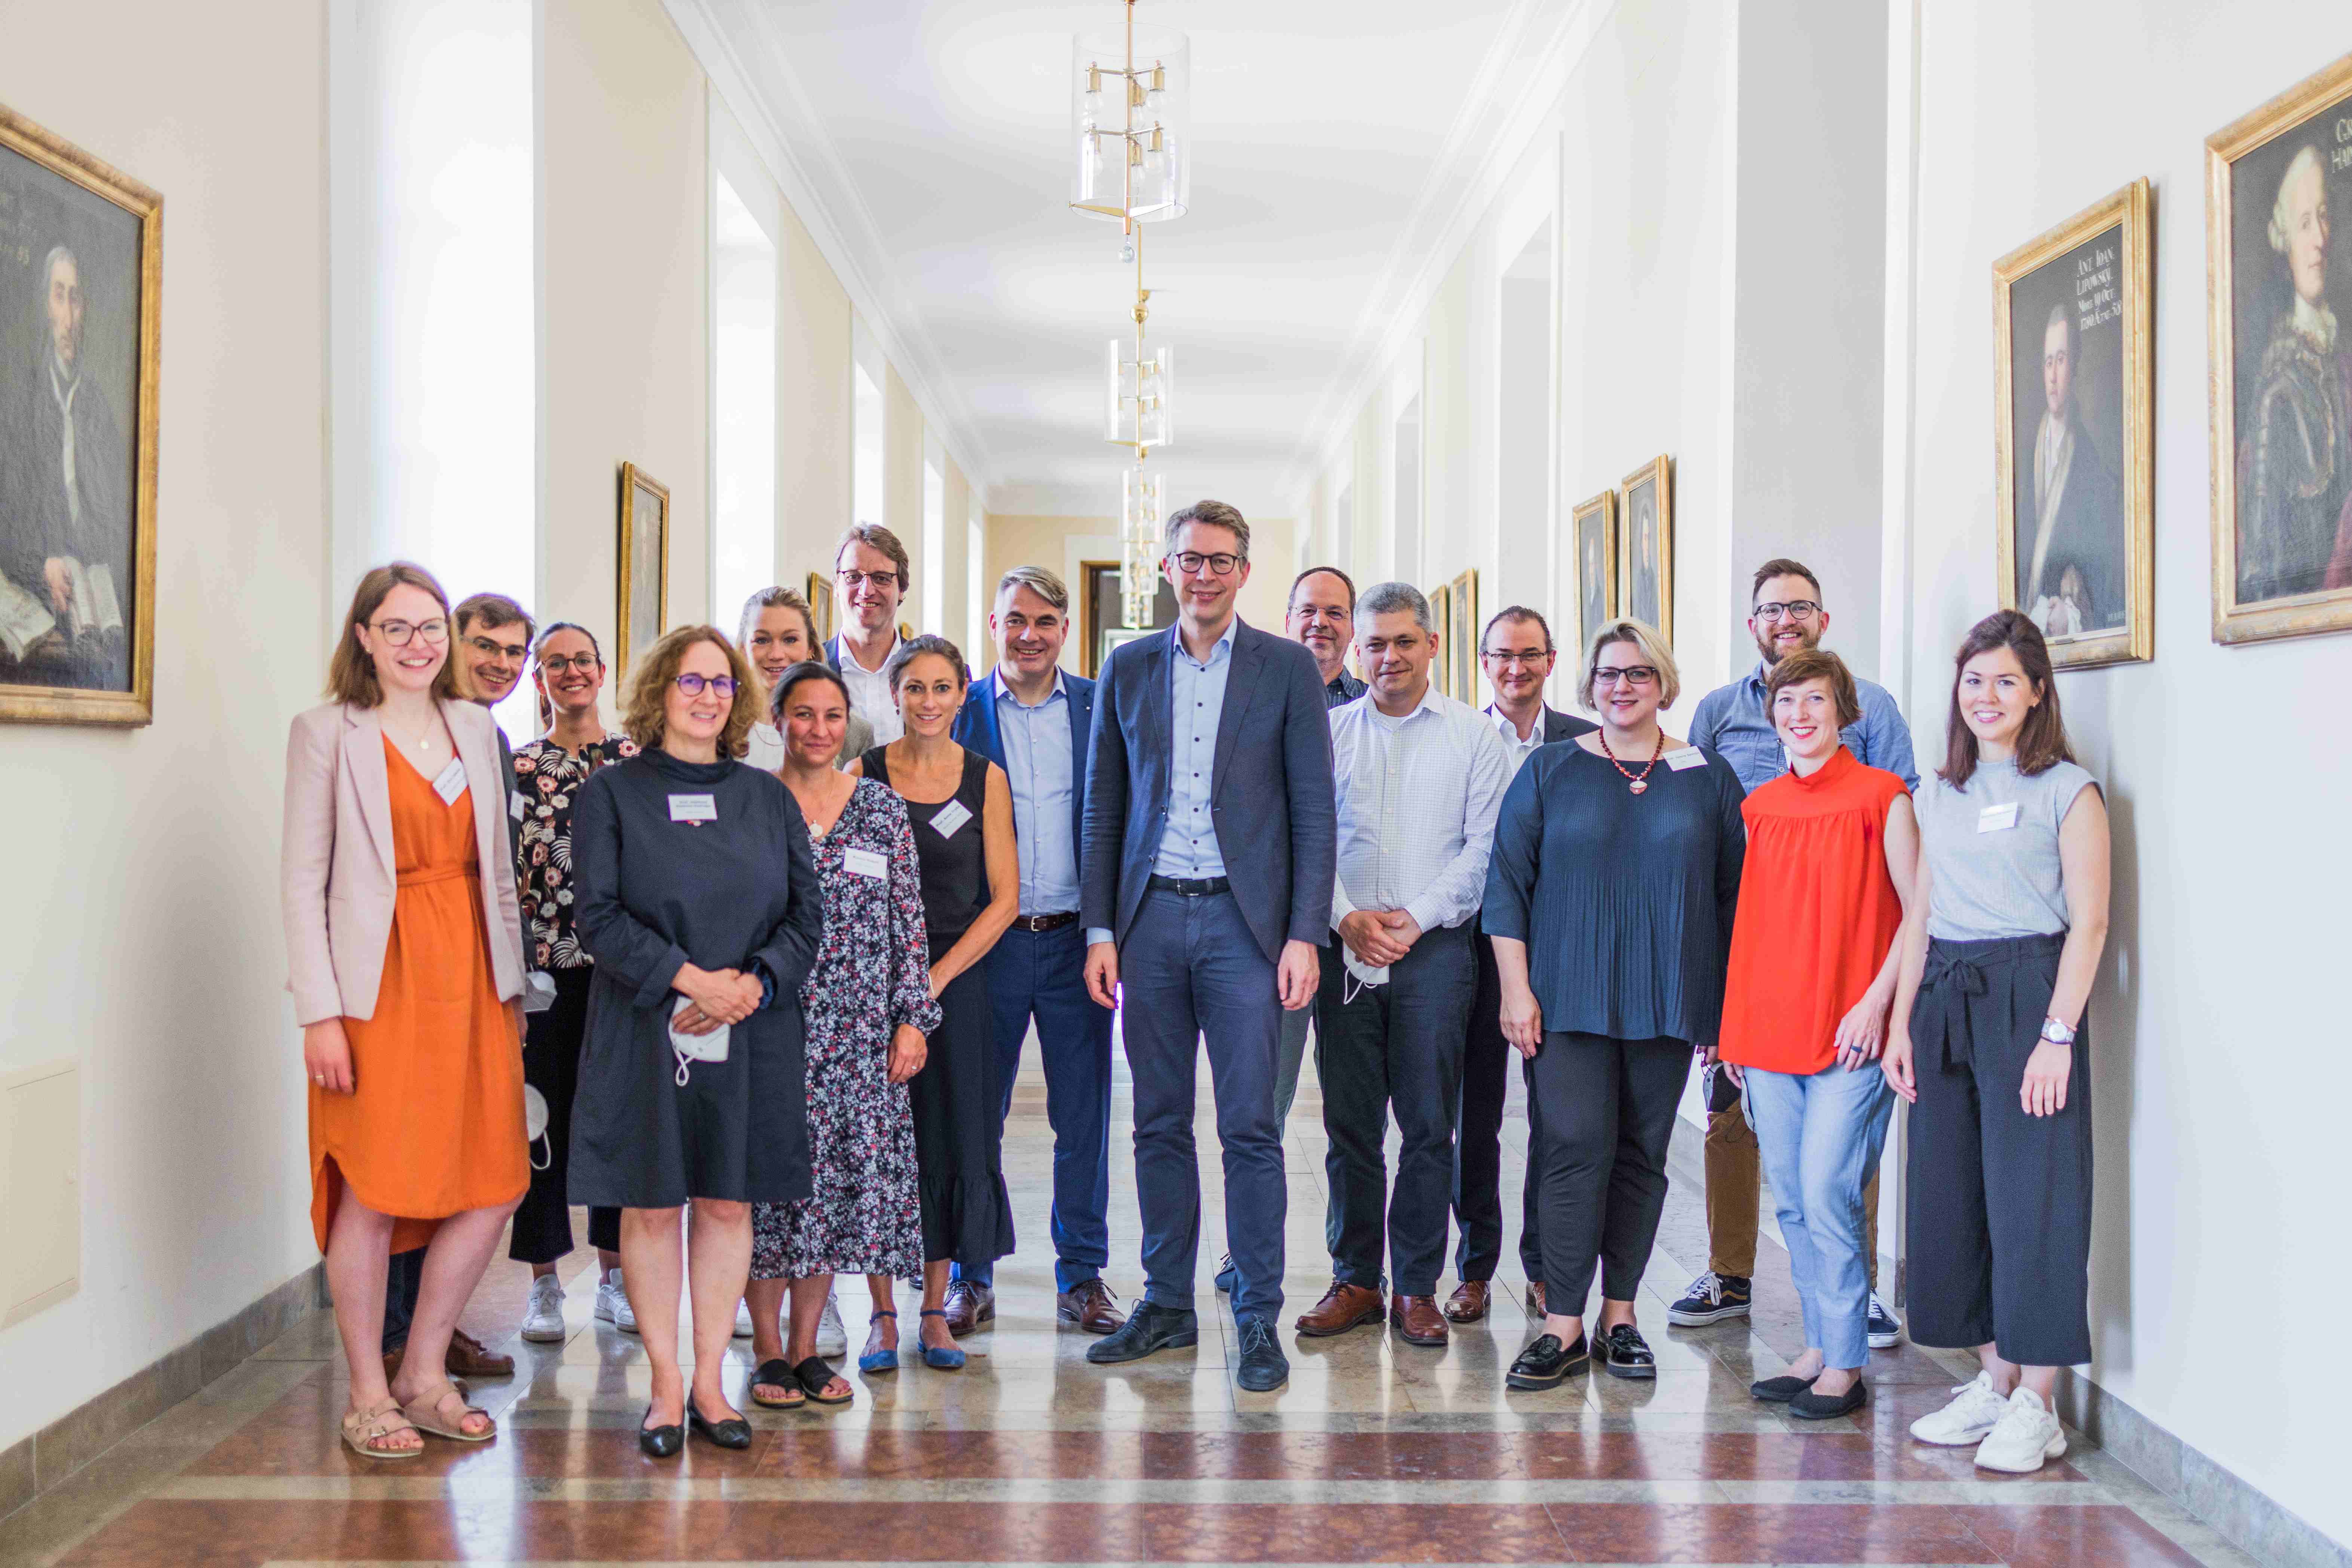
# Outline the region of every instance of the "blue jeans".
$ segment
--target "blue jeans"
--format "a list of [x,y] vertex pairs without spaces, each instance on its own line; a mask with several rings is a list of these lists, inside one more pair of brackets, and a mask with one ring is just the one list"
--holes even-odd
[[[1110,1111],[1112,1012],[1095,1004],[1085,990],[1085,928],[1076,923],[1048,932],[1009,929],[984,960],[1002,1088],[1001,1121],[1009,1114],[1022,1047],[1033,1016],[1038,1031],[1049,1122],[1055,1138],[1051,1224],[1057,1289],[1066,1292],[1098,1277],[1108,1260],[1108,1142]],[[955,1277],[992,1286],[993,1263],[956,1267]]]
[[1849,1070],[1836,1064],[1804,1077],[1748,1068],[1744,1091],[1748,1120],[1755,1132],[1801,1307],[1808,1347],[1820,1349],[1829,1368],[1856,1369],[1867,1363],[1868,1269],[1863,1248],[1863,1187],[1877,1167],[1892,1113],[1893,1095],[1875,1060]]

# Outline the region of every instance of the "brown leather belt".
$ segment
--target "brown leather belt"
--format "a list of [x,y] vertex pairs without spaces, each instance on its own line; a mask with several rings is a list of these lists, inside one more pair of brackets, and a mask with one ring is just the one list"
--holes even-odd
[[1075,924],[1081,919],[1078,911],[1034,916],[1017,916],[1012,923],[1013,928],[1036,933],[1059,930]]

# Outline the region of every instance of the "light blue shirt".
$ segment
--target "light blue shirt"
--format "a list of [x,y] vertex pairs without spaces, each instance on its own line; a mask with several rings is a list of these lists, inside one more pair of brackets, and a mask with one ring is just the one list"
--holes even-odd
[[1194,659],[1183,643],[1181,628],[1171,630],[1171,757],[1169,816],[1154,868],[1158,875],[1188,879],[1221,878],[1226,874],[1212,814],[1213,760],[1239,622],[1236,616],[1229,624],[1204,663]]
[[1072,812],[1076,765],[1067,693],[1058,670],[1051,692],[1036,706],[1024,705],[999,679],[994,710],[1013,798],[1020,878],[1020,913],[1028,916],[1064,914],[1079,909],[1080,894]]
[[[1710,692],[1696,705],[1688,739],[1720,754],[1729,763],[1745,789],[1750,792],[1784,772],[1787,765],[1784,749],[1769,712],[1763,665],[1760,661],[1748,676]],[[1855,686],[1862,711],[1861,721],[1842,730],[1843,742],[1861,763],[1896,774],[1914,792],[1919,787],[1911,738],[1895,699],[1882,687],[1856,676]]]

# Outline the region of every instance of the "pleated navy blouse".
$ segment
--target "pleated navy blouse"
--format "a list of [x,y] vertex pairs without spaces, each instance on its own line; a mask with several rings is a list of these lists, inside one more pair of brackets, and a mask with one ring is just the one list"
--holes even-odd
[[1652,769],[1639,795],[1611,763],[1570,740],[1544,746],[1518,771],[1500,807],[1481,921],[1486,934],[1527,943],[1530,980],[1545,1032],[1571,1031],[1633,1041],[1671,1037],[1697,1046],[1712,1042],[1719,1026],[1729,943],[1745,848],[1741,784],[1727,761],[1703,750],[1704,763],[1674,770],[1671,752]]

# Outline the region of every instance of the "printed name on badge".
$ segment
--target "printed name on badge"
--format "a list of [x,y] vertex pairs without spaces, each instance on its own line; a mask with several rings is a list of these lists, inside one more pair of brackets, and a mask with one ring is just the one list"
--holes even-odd
[[932,818],[931,826],[943,837],[951,837],[959,829],[971,819],[972,814],[961,801],[950,800]]
[[453,805],[467,789],[467,776],[461,760],[453,757],[433,782],[433,787],[446,805]]
[[867,849],[851,847],[844,849],[844,864],[846,870],[856,875],[879,879],[887,879],[888,873],[888,863],[886,856],[879,852]]
[[1704,765],[1706,754],[1695,745],[1669,754],[1666,759],[1672,771],[1685,771],[1691,768]]
[[1985,806],[1980,812],[1978,832],[1984,833],[2012,829],[2019,824],[2021,808],[2019,803],[2012,802],[2003,805]]
[[669,816],[673,822],[697,823],[716,820],[715,796],[710,794],[673,794],[668,796]]
[[518,792],[509,795],[509,812],[513,820],[520,822],[523,820],[526,813],[526,803],[524,797]]

